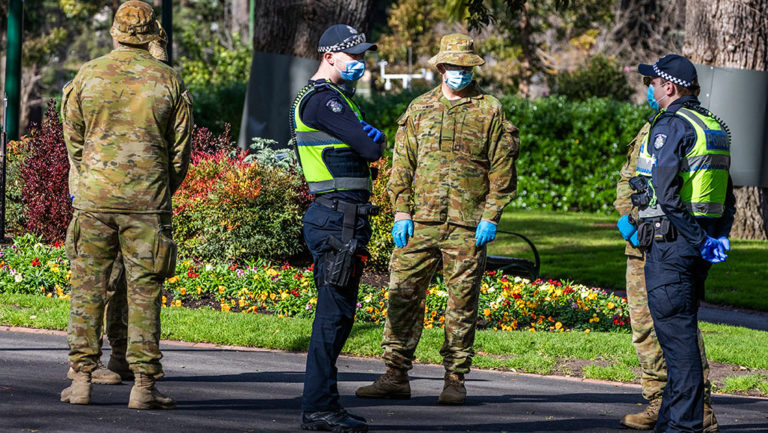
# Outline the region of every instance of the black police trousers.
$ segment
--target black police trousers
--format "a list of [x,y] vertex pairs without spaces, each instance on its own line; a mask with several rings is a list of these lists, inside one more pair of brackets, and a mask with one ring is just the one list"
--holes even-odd
[[[361,261],[356,258],[353,262],[356,268],[347,285],[343,287],[322,284],[324,276],[323,254],[332,249],[327,242],[328,236],[335,236],[338,240],[342,239],[343,213],[313,202],[303,217],[303,236],[314,260],[314,277],[318,291],[318,297],[307,359],[302,400],[302,412],[330,411],[341,409],[337,384],[337,374],[336,361],[352,329],[356,309],[362,266]],[[367,217],[357,216],[356,221],[355,237],[363,246],[367,245],[371,235],[371,230]]]
[[649,308],[653,319],[655,331],[667,364],[667,383],[663,391],[662,402],[655,432],[701,432],[703,428],[703,403],[704,395],[703,372],[697,337],[698,324],[697,319],[699,299],[703,294],[710,263],[702,259],[697,248],[691,245],[680,235],[675,240],[665,241],[654,240],[646,255],[645,274]]

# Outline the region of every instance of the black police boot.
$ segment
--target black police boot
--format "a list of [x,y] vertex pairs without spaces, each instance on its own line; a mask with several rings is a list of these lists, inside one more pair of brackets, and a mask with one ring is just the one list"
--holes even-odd
[[303,430],[320,431],[329,431],[337,433],[364,433],[368,431],[368,426],[363,418],[355,415],[352,415],[344,409],[340,409],[335,411],[307,412],[302,414],[302,422],[301,427]]

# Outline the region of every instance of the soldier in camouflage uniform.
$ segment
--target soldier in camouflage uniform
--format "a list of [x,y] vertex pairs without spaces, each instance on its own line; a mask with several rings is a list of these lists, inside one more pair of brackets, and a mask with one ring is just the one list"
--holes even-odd
[[176,246],[171,238],[171,196],[182,183],[189,165],[192,122],[190,97],[177,71],[153,58],[148,51],[149,42],[158,40],[159,31],[152,7],[141,1],[128,1],[118,8],[110,33],[120,45],[110,53],[85,64],[72,82],[65,86],[62,104],[64,134],[76,185],[73,204],[75,212],[67,234],[67,252],[72,268],[72,294],[68,339],[70,347],[69,362],[75,373],[72,385],[62,392],[61,400],[74,404],[90,404],[91,374],[98,365],[105,299],[110,277],[118,254],[122,254],[126,271],[128,314],[128,337],[126,358],[135,377],[128,407],[137,409],[174,408],[176,403],[156,390],[155,380],[163,376],[159,346],[160,328],[160,296],[164,279],[172,275],[175,267]]
[[[624,253],[627,257],[626,280],[626,289],[631,321],[633,341],[642,369],[641,383],[643,397],[650,402],[640,413],[625,415],[621,420],[621,424],[634,429],[649,430],[654,428],[660,409],[663,390],[667,382],[667,368],[662,349],[655,334],[653,322],[649,308],[644,275],[645,257],[644,251],[627,242]],[[636,222],[638,218],[638,209],[632,205],[631,196],[634,192],[628,181],[635,176],[638,157],[643,142],[650,130],[650,123],[646,123],[628,147],[627,159],[620,172],[620,178],[617,184],[617,197],[613,204],[620,216],[631,215]],[[698,335],[705,384],[704,423],[705,432],[712,433],[719,431],[718,424],[710,403],[711,386],[708,379],[709,367],[704,348],[701,331]]]
[[374,384],[357,389],[357,396],[371,398],[410,398],[407,370],[412,369],[412,361],[423,327],[426,291],[441,261],[448,294],[444,325],[445,339],[441,352],[446,370],[444,388],[438,401],[444,404],[462,404],[465,399],[464,375],[470,369],[477,318],[479,290],[486,257],[486,243],[494,238],[497,224],[504,208],[511,200],[516,188],[515,162],[519,149],[518,131],[505,117],[502,106],[497,99],[482,92],[472,77],[473,68],[485,62],[473,52],[473,40],[463,34],[450,34],[442,38],[440,52],[429,61],[443,76],[443,84],[414,100],[398,121],[400,126],[396,138],[392,174],[387,187],[396,212],[393,233],[397,246],[391,258],[387,318],[382,344],[387,371]]

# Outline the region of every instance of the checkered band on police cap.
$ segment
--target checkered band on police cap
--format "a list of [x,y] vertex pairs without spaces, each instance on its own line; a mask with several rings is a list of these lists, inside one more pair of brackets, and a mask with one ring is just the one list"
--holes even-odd
[[362,43],[366,42],[365,34],[359,33],[348,37],[342,41],[333,45],[323,46],[318,46],[318,52],[335,52],[342,51]]
[[687,88],[692,86],[692,82],[688,81],[675,77],[668,73],[662,70],[658,66],[658,61],[653,66],[654,72],[660,77],[675,84],[679,85],[683,87]]

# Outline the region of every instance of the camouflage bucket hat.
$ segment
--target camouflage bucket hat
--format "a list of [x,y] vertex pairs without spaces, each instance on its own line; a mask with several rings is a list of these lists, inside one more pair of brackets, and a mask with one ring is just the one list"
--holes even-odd
[[166,48],[167,42],[167,35],[165,31],[162,27],[158,20],[155,24],[159,27],[158,39],[154,41],[150,42],[148,48],[151,55],[157,59],[164,62],[168,60],[167,52]]
[[474,44],[472,39],[468,36],[458,33],[444,35],[441,40],[439,53],[428,61],[433,66],[440,64],[450,64],[462,66],[478,66],[482,65],[486,62],[474,52]]
[[154,10],[149,4],[137,0],[133,0],[122,4],[116,12],[110,34],[120,43],[139,45],[158,40],[159,29],[154,14]]

